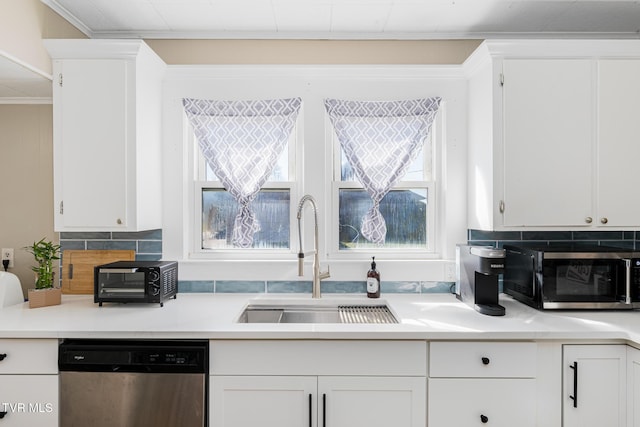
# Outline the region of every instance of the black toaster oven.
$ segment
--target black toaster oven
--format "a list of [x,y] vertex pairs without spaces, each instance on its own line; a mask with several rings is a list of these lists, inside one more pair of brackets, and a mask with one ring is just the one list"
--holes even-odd
[[174,261],[119,261],[101,265],[94,267],[94,302],[102,306],[103,302],[134,303],[159,303],[161,307],[167,299],[176,298],[178,274],[178,264]]

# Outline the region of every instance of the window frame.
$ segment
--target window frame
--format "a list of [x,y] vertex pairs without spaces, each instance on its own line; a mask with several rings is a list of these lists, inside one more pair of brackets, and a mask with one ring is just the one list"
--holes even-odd
[[[367,248],[344,250],[339,249],[339,193],[341,189],[364,189],[358,181],[341,181],[341,151],[340,144],[328,116],[325,113],[325,127],[328,143],[331,148],[331,202],[330,226],[328,254],[330,258],[350,260],[367,259],[372,256],[379,256],[388,259],[437,259],[441,257],[437,243],[438,206],[441,201],[438,192],[438,183],[441,177],[441,149],[446,142],[444,134],[444,111],[446,104],[443,99],[440,105],[439,110],[433,122],[429,137],[432,145],[431,170],[431,181],[423,180],[402,180],[392,187],[390,191],[402,189],[411,189],[418,188],[427,190],[427,219],[426,230],[427,236],[426,249],[414,248],[401,249],[395,248]],[[427,161],[425,157],[425,167]]]
[[289,218],[290,241],[288,249],[221,248],[211,249],[202,248],[202,191],[206,189],[224,189],[222,182],[218,180],[206,181],[206,161],[201,153],[192,128],[183,112],[184,133],[183,138],[187,147],[187,152],[192,180],[187,213],[192,205],[194,210],[190,214],[189,230],[191,230],[188,246],[190,249],[189,258],[198,259],[248,260],[253,258],[266,259],[289,259],[295,251],[295,232],[297,225],[294,216],[301,185],[297,177],[302,176],[301,156],[303,144],[303,107],[301,107],[298,116],[287,145],[288,155],[288,181],[267,181],[260,189],[270,189],[289,190],[290,197]]

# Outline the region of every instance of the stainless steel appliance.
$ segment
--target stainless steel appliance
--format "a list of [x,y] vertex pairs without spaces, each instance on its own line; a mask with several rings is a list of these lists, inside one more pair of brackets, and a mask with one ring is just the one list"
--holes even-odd
[[161,307],[168,298],[176,298],[177,290],[178,264],[174,261],[119,261],[94,267],[94,301],[102,306],[103,302],[138,303],[159,303]]
[[542,245],[505,245],[506,259],[503,288],[505,293],[526,304],[539,309],[628,309],[640,307],[640,254],[619,248],[585,245],[552,246]]
[[498,303],[499,285],[499,275],[503,272],[505,254],[503,249],[481,246],[457,245],[456,250],[456,294],[459,299],[473,307],[479,312],[487,315],[500,316],[505,314],[505,308]]
[[59,347],[60,427],[176,427],[202,427],[207,425],[208,341],[140,341],[104,340],[66,340]]

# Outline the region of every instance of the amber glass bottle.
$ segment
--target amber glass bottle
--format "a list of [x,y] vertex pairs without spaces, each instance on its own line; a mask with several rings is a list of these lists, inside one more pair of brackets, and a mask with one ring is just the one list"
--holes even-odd
[[375,257],[372,257],[371,267],[367,274],[367,296],[370,298],[380,298],[380,275],[376,268]]

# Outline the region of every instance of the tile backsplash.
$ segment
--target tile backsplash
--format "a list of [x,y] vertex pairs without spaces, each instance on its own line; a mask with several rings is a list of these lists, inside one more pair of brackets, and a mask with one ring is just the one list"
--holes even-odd
[[[640,231],[487,231],[468,229],[468,244],[485,245],[500,247],[507,243],[537,242],[551,245],[575,242],[612,246],[640,250]],[[60,242],[63,256],[65,250],[87,250],[98,249],[113,250],[122,249],[136,251],[136,260],[160,260],[162,256],[162,229],[137,232],[64,232],[60,234]],[[266,293],[275,294],[290,293],[311,294],[311,281],[255,281],[233,280],[179,280],[179,292],[230,293]],[[449,293],[453,291],[454,282],[406,281],[382,281],[381,286],[382,293],[406,293],[410,294]],[[322,281],[322,292],[329,294],[366,294],[366,281],[329,281]]]
[[61,252],[64,258],[64,250],[134,250],[136,254],[136,260],[146,260],[153,261],[160,260],[162,256],[162,229],[151,230],[138,232],[64,232],[60,233],[60,238]]
[[[60,239],[62,258],[65,250],[134,250],[136,254],[136,260],[160,260],[162,256],[162,229],[137,232],[61,232]],[[269,293],[273,294],[292,293],[311,294],[311,281],[255,281],[233,280],[178,280],[179,292],[186,293],[192,292],[205,293]],[[411,293],[415,294],[451,292],[453,282],[397,281],[382,281],[380,291],[390,293]],[[322,281],[322,293],[343,294],[366,294],[366,281]]]
[[539,243],[551,245],[558,245],[570,243],[579,243],[618,247],[626,249],[640,249],[640,231],[537,231],[487,231],[468,229],[468,240],[469,244],[501,247],[505,244],[518,243]]

